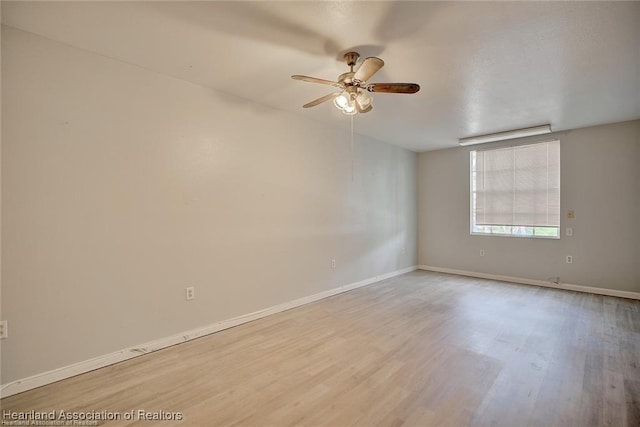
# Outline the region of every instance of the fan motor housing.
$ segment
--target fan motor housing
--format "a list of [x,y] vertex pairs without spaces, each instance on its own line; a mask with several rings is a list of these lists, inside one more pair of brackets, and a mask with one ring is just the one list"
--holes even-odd
[[352,84],[353,82],[353,77],[355,73],[353,72],[342,73],[338,78],[338,82],[340,82],[348,86]]

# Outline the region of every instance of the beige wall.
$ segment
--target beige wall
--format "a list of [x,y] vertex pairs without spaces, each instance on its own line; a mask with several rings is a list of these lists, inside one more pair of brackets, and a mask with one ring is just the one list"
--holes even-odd
[[[282,112],[6,27],[2,35],[2,262],[2,318],[9,321],[10,337],[2,342],[2,379],[5,383],[107,353],[417,264],[417,223],[416,212],[417,154],[356,134],[354,172],[352,180],[348,118],[334,130],[299,116]],[[196,300],[185,302],[184,287],[196,286]],[[337,269],[331,270],[330,259],[337,258]]]
[[[640,120],[580,129],[554,134],[561,142],[561,181],[562,235],[560,240],[552,240],[470,235],[469,153],[474,147],[458,148],[423,153],[419,155],[418,201],[419,217],[419,263],[428,266],[540,280],[559,276],[562,283],[629,291],[640,292],[640,149]],[[547,135],[523,139],[530,142],[550,139]],[[575,219],[566,219],[567,210],[575,210]],[[566,227],[573,227],[574,237],[565,236]],[[574,256],[572,265],[565,262],[566,254]],[[480,249],[485,249],[485,257],[479,257]],[[494,142],[494,147],[507,144]]]

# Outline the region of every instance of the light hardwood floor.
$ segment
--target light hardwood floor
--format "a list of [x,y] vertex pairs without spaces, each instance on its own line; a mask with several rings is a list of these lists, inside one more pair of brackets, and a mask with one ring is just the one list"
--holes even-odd
[[182,412],[183,422],[162,421],[109,422],[105,425],[272,426],[306,425],[311,426],[403,426],[640,426],[640,301],[416,271],[138,358],[4,399],[2,410],[113,411],[123,413],[134,410]]

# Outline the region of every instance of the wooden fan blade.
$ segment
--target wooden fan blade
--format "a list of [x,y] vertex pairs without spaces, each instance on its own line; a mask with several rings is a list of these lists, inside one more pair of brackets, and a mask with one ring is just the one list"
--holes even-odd
[[383,67],[384,61],[379,58],[375,57],[367,57],[362,63],[355,73],[352,79],[365,82],[375,74],[379,69]]
[[393,93],[410,94],[418,92],[420,89],[420,85],[413,83],[373,83],[368,85],[367,86],[367,90],[371,92],[389,93]]
[[294,75],[290,77],[295,80],[299,80],[309,82],[323,84],[333,86],[340,87],[340,83],[328,80],[311,77],[302,75]]
[[303,108],[308,108],[313,107],[334,98],[340,94],[340,92],[335,92],[314,100],[304,105],[303,104]]

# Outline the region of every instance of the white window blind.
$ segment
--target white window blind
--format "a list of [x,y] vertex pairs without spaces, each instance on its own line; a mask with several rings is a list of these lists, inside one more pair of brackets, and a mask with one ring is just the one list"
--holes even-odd
[[558,140],[542,143],[488,150],[478,150],[474,153],[475,157],[473,199],[472,214],[477,225],[489,225],[531,227],[560,227],[560,144]]

